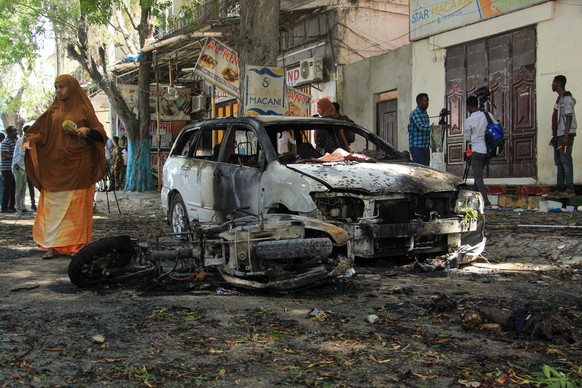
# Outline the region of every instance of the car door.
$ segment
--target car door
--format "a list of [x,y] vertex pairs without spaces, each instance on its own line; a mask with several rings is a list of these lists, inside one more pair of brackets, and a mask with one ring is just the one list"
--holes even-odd
[[[178,192],[186,204],[195,202],[195,196],[197,195],[191,187],[190,180],[192,166],[194,161],[192,159],[192,152],[197,138],[200,131],[200,127],[191,127],[184,130],[177,139],[164,166],[163,175],[164,185],[163,192],[167,193],[171,192],[173,197],[173,193]],[[172,203],[167,203],[168,209]],[[171,196],[166,199],[170,200]]]
[[204,223],[213,221],[215,218],[215,205],[216,197],[213,184],[215,170],[218,164],[217,159],[221,141],[227,127],[225,123],[222,125],[208,125],[201,128],[194,144],[189,150],[188,161],[181,166],[181,172],[183,199],[191,219]]
[[267,163],[264,148],[265,144],[261,145],[256,129],[252,125],[240,124],[233,124],[227,133],[220,152],[220,159],[214,173],[215,210],[224,219],[236,210],[242,210],[238,216],[244,213],[259,214],[262,208],[261,178]]

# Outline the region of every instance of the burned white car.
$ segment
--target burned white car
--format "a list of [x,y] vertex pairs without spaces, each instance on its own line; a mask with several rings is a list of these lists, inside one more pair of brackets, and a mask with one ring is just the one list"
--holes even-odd
[[[469,261],[482,253],[485,243],[483,228],[483,201],[480,193],[464,189],[462,179],[412,162],[404,155],[376,135],[355,124],[331,119],[268,116],[208,120],[186,126],[177,138],[163,169],[162,203],[174,232],[178,234],[188,232],[193,223],[219,224],[231,217],[254,215],[285,214],[318,221],[347,231],[349,240],[344,253],[346,257],[367,258],[395,258],[412,257],[421,258],[462,253],[461,261]],[[288,144],[279,145],[284,138],[290,139]]]

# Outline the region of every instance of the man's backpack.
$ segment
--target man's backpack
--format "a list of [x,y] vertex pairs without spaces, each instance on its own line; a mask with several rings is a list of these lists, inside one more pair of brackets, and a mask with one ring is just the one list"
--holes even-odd
[[485,141],[487,152],[488,157],[494,157],[500,155],[504,151],[504,147],[505,141],[503,134],[503,129],[501,125],[493,123],[489,112],[484,112],[488,122],[487,128],[485,134]]

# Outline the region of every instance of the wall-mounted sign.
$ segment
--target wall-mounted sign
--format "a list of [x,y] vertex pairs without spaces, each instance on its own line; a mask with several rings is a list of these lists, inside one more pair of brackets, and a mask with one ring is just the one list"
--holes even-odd
[[294,86],[298,83],[301,78],[300,71],[300,67],[298,66],[296,67],[287,69],[286,72],[286,84],[289,86]]
[[217,40],[212,38],[208,38],[204,47],[201,52],[195,67],[195,71],[209,82],[227,91],[235,97],[240,98],[239,63],[239,59],[237,53],[232,49]]
[[247,65],[245,76],[245,85],[244,114],[248,116],[265,115],[284,115],[286,106],[285,103],[285,70],[281,68],[267,67],[263,67]]
[[309,112],[311,96],[296,89],[286,86],[286,107],[285,116],[307,116]]
[[477,22],[496,16],[523,8],[549,1],[550,0],[423,0],[410,2],[410,16],[409,20],[410,30],[410,39],[412,41]]
[[229,101],[236,98],[224,90],[217,87],[216,87],[214,91],[214,95],[215,103],[218,104],[224,102]]
[[[161,120],[167,121],[184,120],[190,120],[191,104],[191,92],[190,88],[177,87],[173,87],[174,96],[169,97],[167,85],[160,85],[158,94],[156,87],[152,86],[150,90],[149,105],[151,120],[157,120],[157,110],[158,104],[157,97],[159,94],[160,112]],[[130,109],[137,115],[138,111],[137,105],[138,95],[138,85],[119,85],[120,92],[124,100]]]

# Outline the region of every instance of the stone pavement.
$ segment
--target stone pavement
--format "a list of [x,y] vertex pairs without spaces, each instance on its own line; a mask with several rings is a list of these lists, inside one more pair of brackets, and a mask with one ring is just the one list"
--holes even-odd
[[156,191],[140,192],[112,191],[107,192],[97,192],[96,195],[97,212],[107,211],[108,205],[111,212],[117,211],[117,205],[118,203],[121,210],[135,210],[139,209],[156,210],[162,210],[160,193]]

